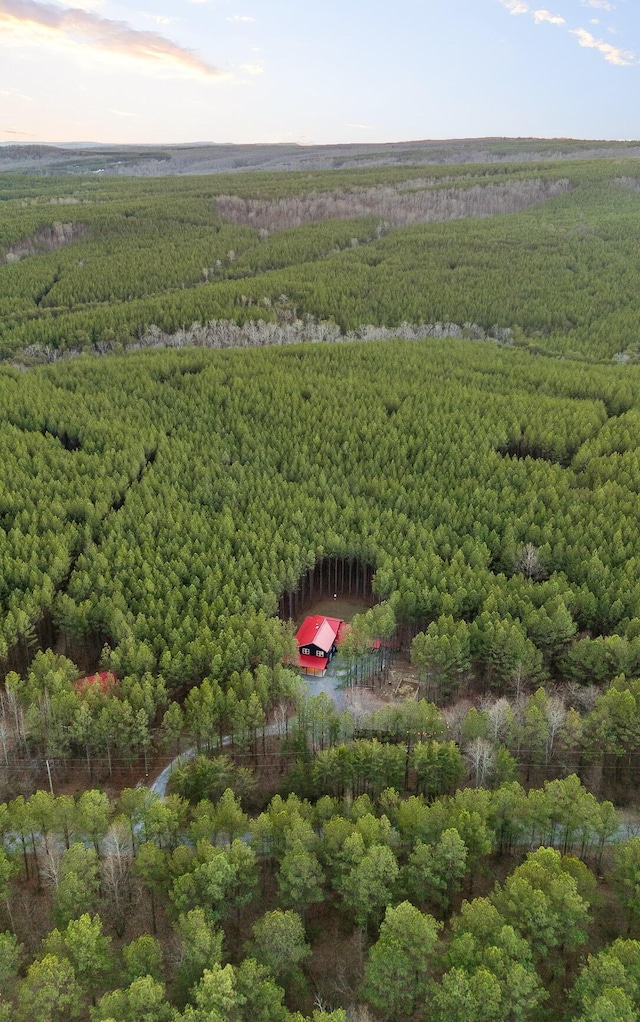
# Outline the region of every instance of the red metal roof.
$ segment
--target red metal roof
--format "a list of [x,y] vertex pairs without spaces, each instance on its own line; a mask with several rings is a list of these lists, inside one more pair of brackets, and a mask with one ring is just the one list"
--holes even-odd
[[300,654],[298,658],[298,665],[303,669],[323,670],[326,669],[328,662],[328,658]]
[[116,683],[117,679],[113,672],[101,672],[94,675],[83,677],[74,682],[74,688],[76,691],[83,692],[89,688],[98,685],[105,693]]
[[344,623],[341,619],[325,617],[321,615],[308,616],[295,634],[298,647],[307,646],[312,644],[329,653],[334,643],[339,642],[341,629]]

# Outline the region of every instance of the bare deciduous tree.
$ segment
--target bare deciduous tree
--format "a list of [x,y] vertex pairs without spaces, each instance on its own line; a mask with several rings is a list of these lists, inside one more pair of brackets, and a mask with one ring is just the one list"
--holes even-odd
[[475,787],[483,786],[486,782],[487,776],[493,765],[495,757],[492,744],[484,738],[478,737],[471,742],[467,750],[466,755],[469,771],[474,783]]
[[560,697],[554,696],[549,699],[546,710],[546,714],[549,725],[548,737],[546,743],[546,761],[549,762],[553,755],[553,749],[555,741],[565,722],[567,714],[565,703]]
[[469,699],[461,699],[452,706],[444,708],[441,712],[443,717],[446,722],[450,737],[459,745],[462,740],[462,725],[472,705]]
[[101,879],[104,896],[113,914],[114,925],[118,936],[122,936],[125,930],[127,911],[131,897],[131,879],[130,870],[133,859],[133,850],[130,835],[126,826],[119,821],[112,825],[104,841],[105,853],[101,862]]
[[514,716],[513,711],[507,699],[503,697],[494,702],[482,708],[486,710],[490,731],[490,735],[494,742],[502,743],[506,736],[511,722]]
[[515,565],[515,571],[536,582],[545,577],[546,572],[540,558],[539,552],[532,543],[527,543],[521,550],[517,558]]

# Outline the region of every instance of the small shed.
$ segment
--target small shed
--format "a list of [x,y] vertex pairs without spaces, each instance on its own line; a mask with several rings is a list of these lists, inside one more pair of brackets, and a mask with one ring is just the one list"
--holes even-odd
[[98,686],[106,693],[116,684],[117,679],[113,672],[100,672],[93,675],[87,676],[79,679],[75,682],[73,687],[77,692],[84,693],[89,689]]
[[342,637],[345,622],[341,619],[327,617],[320,615],[314,615],[306,618],[296,633],[296,640],[298,647],[298,665],[305,674],[321,677],[326,673],[327,666],[335,654]]

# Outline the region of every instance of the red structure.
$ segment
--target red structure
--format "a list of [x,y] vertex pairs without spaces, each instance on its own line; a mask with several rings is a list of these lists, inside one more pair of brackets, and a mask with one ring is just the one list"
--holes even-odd
[[86,692],[90,687],[99,686],[106,693],[116,684],[117,678],[112,672],[101,672],[94,675],[83,677],[74,682],[74,689],[78,692]]
[[295,634],[298,647],[298,665],[306,674],[320,677],[324,676],[328,664],[335,654],[342,637],[345,623],[342,619],[325,617],[321,615],[308,616]]

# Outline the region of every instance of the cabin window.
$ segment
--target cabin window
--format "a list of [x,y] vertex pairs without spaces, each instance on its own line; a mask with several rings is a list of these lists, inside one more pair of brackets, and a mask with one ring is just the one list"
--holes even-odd
[[310,651],[309,647],[303,647],[301,651],[302,655],[310,655]]
[[322,651],[318,650],[316,652],[316,656],[319,657],[323,657],[324,655]]

